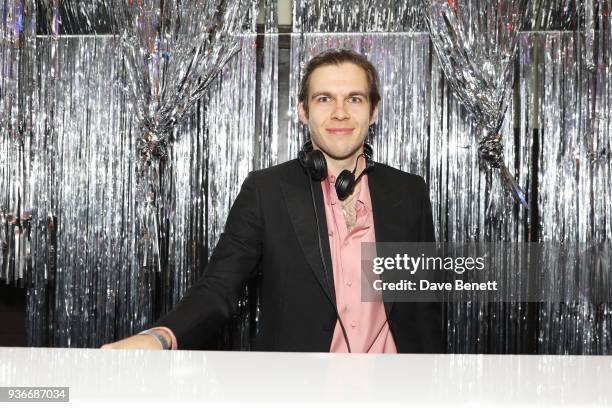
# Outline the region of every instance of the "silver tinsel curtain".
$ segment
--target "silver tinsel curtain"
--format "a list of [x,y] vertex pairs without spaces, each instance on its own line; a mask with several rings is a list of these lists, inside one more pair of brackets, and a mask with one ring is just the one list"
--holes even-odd
[[[598,244],[612,242],[612,232],[610,216],[612,208],[611,173],[612,167],[611,142],[612,120],[610,116],[612,99],[612,60],[609,53],[612,45],[608,20],[608,31],[598,32],[598,40],[607,39],[606,52],[598,54],[595,59],[596,71],[586,70],[586,43],[580,33],[537,33],[524,37],[521,46],[521,69],[525,84],[521,89],[521,97],[532,102],[533,109],[525,112],[525,128],[539,128],[538,164],[540,240],[551,242],[580,242]],[[557,306],[547,305],[540,310],[541,333],[537,350],[542,353],[563,353],[567,352],[591,354],[612,352],[612,308],[610,304],[577,303]],[[607,275],[611,273],[608,256],[607,263]]]
[[[75,37],[39,37],[35,43],[35,62],[20,62],[39,73],[31,110],[36,121],[24,151],[31,209],[32,276],[28,284],[28,332],[31,345],[92,346],[136,332],[174,304],[201,272],[223,226],[230,205],[248,171],[295,157],[305,135],[295,113],[297,86],[306,60],[327,47],[349,47],[365,53],[380,70],[383,94],[379,123],[372,138],[376,159],[424,176],[429,183],[438,240],[453,242],[494,241],[603,243],[612,241],[611,141],[612,127],[612,34],[609,0],[531,1],[519,42],[513,90],[503,127],[506,163],[530,201],[530,211],[516,205],[490,171],[480,166],[475,123],[452,93],[432,49],[418,2],[302,0],[294,0],[288,89],[278,87],[285,79],[279,69],[279,37],[275,1],[265,1],[263,34],[243,36],[241,53],[230,61],[188,120],[176,132],[180,137],[171,150],[176,180],[176,239],[174,272],[165,280],[136,274],[133,240],[135,135],[133,118],[127,113],[124,93],[125,67],[116,56],[112,37],[86,37],[101,32],[107,11],[93,3],[87,7],[64,7],[60,29],[80,35]],[[612,312],[607,304],[482,304],[468,302],[449,306],[447,318],[449,352],[518,352],[608,354],[612,351]],[[248,285],[235,320],[226,328],[221,338],[227,348],[248,349],[257,321],[257,283]],[[0,196],[3,240],[9,240],[8,203],[13,195],[18,153],[4,126],[0,135]],[[3,69],[2,106],[6,106],[7,65],[15,64],[4,47],[0,60]],[[44,14],[37,24],[52,34],[54,21]],[[287,128],[278,128],[285,116],[291,117]]]
[[[14,59],[15,52],[2,53],[3,68],[38,69],[41,75],[29,83],[23,74],[15,83],[34,94],[37,105],[28,111],[35,119],[34,129],[24,141],[27,151],[2,133],[3,192],[25,185],[21,181],[26,176],[29,202],[20,201],[21,225],[16,224],[6,204],[15,202],[15,195],[2,195],[2,258],[0,262],[1,277],[7,282],[28,287],[28,344],[35,345],[90,347],[129,335],[149,325],[176,302],[202,271],[223,227],[223,222],[242,181],[250,170],[261,165],[253,153],[270,144],[267,138],[258,140],[255,125],[256,97],[256,36],[247,34],[238,37],[241,52],[235,55],[212,84],[193,114],[174,133],[176,140],[169,149],[176,195],[172,212],[174,220],[169,227],[173,245],[167,248],[172,273],[165,275],[143,273],[134,257],[137,240],[135,232],[135,200],[138,184],[135,174],[138,131],[126,97],[126,68],[116,36],[94,35],[112,27],[101,5],[67,1],[60,8],[55,0],[38,8],[41,14],[48,14],[39,28],[43,34],[27,49],[17,51],[33,53],[33,59]],[[224,341],[232,347],[246,348],[249,339],[240,335],[250,315],[241,307],[239,315],[224,331]],[[68,27],[59,21],[63,18],[69,22],[79,22],[82,31],[76,36],[62,34]],[[2,43],[9,50],[17,43],[3,30]],[[20,265],[24,265],[25,279],[18,279]],[[22,164],[7,165],[19,157],[24,157]],[[20,243],[22,256],[13,256]],[[9,107],[12,100],[3,97],[2,102]],[[3,74],[3,81],[12,79]]]
[[[223,221],[243,179],[254,166],[255,132],[255,106],[246,102],[255,100],[255,84],[243,79],[255,76],[255,36],[242,37],[242,49],[211,86],[201,106],[175,133],[180,137],[170,150],[176,184],[175,226],[176,246],[169,250],[177,263],[170,266],[175,273],[164,282],[157,275],[140,273],[134,256],[134,199],[137,187],[134,175],[136,133],[134,119],[125,108],[126,100],[121,88],[125,82],[124,66],[116,56],[116,40],[109,37],[77,37],[40,40],[39,62],[41,70],[40,97],[45,110],[40,114],[39,135],[34,160],[37,172],[36,209],[53,215],[60,227],[47,234],[55,241],[57,270],[53,281],[39,281],[29,289],[28,313],[31,343],[67,346],[92,346],[139,331],[178,301],[206,263],[209,249],[215,245],[223,226]],[[59,56],[58,67],[67,67],[55,75],[49,65],[54,64],[51,50],[56,50]],[[44,333],[50,329],[48,341]],[[49,302],[54,306],[49,314]]]

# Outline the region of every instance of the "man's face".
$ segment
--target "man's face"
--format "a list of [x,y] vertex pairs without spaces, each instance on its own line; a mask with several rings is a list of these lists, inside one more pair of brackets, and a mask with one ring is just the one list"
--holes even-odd
[[319,67],[312,72],[309,83],[308,96],[308,115],[302,103],[299,104],[299,115],[301,122],[308,126],[314,147],[320,149],[328,156],[336,160],[344,160],[352,157],[360,152],[370,124],[375,123],[377,117],[378,107],[370,114],[370,107],[368,83],[366,73],[361,67],[351,63],[343,63],[339,65],[327,65]]

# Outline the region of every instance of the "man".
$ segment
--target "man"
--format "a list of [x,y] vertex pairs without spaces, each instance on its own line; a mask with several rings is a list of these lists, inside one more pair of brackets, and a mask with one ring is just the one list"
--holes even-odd
[[340,196],[335,181],[344,169],[359,176],[366,167],[364,143],[369,127],[376,122],[380,97],[377,71],[366,58],[350,50],[328,50],[312,59],[307,65],[299,94],[299,118],[309,128],[312,150],[303,155],[314,154],[324,158],[322,180],[318,181],[303,161],[293,160],[267,169],[251,172],[245,181],[228,217],[224,230],[202,277],[186,294],[173,310],[156,322],[155,329],[102,347],[107,348],[197,348],[210,338],[233,313],[243,286],[260,265],[262,271],[259,332],[254,349],[280,351],[425,352],[445,352],[445,341],[441,303],[360,302],[360,250],[362,242],[417,242],[434,240],[433,225],[429,198],[423,179],[377,163]]

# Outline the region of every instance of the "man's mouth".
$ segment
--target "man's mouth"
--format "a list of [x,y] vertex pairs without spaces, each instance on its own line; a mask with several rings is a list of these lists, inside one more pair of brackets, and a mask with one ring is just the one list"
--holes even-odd
[[326,130],[329,134],[338,135],[349,134],[353,132],[354,128],[326,128]]

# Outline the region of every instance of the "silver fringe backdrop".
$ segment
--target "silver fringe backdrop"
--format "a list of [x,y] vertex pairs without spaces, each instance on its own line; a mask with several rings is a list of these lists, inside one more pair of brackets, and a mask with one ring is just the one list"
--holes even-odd
[[37,77],[36,52],[37,7],[35,1],[13,1],[5,0],[0,2],[2,13],[0,24],[0,196],[0,280],[9,283],[15,280],[19,286],[31,281],[33,256],[32,239],[36,232],[33,224],[32,189],[30,173],[31,169],[32,142],[35,129]]
[[[365,53],[380,70],[383,94],[379,123],[371,137],[377,160],[425,176],[430,186],[437,239],[451,242],[496,241],[609,243],[612,239],[611,147],[612,121],[612,32],[609,0],[531,1],[519,40],[513,85],[503,126],[505,163],[530,202],[530,212],[514,203],[492,171],[479,166],[476,124],[453,92],[432,49],[419,2],[302,0],[294,0],[290,72],[279,72],[280,38],[274,0],[264,1],[264,29],[258,41],[254,35],[241,36],[241,52],[231,60],[186,121],[177,128],[169,152],[176,192],[171,263],[166,277],[140,273],[136,254],[135,211],[138,128],[127,108],[125,64],[117,55],[117,41],[110,37],[88,37],[104,33],[113,24],[106,0],[72,1],[43,0],[39,5],[36,23],[44,34],[18,53],[34,56],[16,61],[6,20],[2,20],[0,118],[6,119],[13,100],[26,101],[15,110],[31,116],[32,128],[20,151],[3,121],[0,137],[1,280],[28,286],[28,340],[31,345],[92,346],[135,333],[173,305],[200,274],[217,240],[231,204],[249,170],[276,164],[282,157],[294,158],[305,136],[295,114],[297,86],[306,60],[326,47],[349,47]],[[481,304],[467,301],[448,308],[448,350],[455,352],[521,352],[611,354],[612,311],[607,304]],[[257,283],[247,285],[236,317],[220,336],[225,348],[248,349],[257,327]],[[30,279],[15,280],[15,243],[16,224],[9,221],[10,212],[25,219],[18,232],[28,231],[29,249],[23,252],[24,271],[31,270]],[[289,77],[289,107],[278,103],[286,97],[278,91],[286,73]],[[291,115],[288,127],[278,129],[284,115]],[[603,270],[610,274],[609,264],[602,260]],[[4,0],[2,5],[28,2]],[[18,194],[25,198],[15,210]]]
[[200,99],[212,81],[227,62],[240,48],[236,35],[242,30],[247,14],[257,3],[249,0],[195,0],[187,2],[175,1],[145,0],[136,2],[121,0],[114,3],[112,11],[121,40],[121,55],[126,66],[128,97],[130,112],[137,120],[140,135],[137,139],[138,163],[136,170],[136,179],[138,187],[136,201],[136,226],[138,261],[143,270],[161,274],[161,279],[166,279],[175,261],[171,250],[176,244],[172,231],[175,221],[175,189],[176,183],[170,150],[176,138],[175,134],[176,126]]
[[514,63],[519,31],[527,10],[527,0],[475,0],[463,2],[448,2],[444,0],[424,0],[424,11],[432,44],[447,82],[451,87],[455,96],[461,100],[463,106],[467,108],[479,128],[480,139],[478,145],[480,157],[487,165],[499,171],[500,180],[517,201],[528,209],[528,204],[523,190],[506,166],[503,151],[503,135],[501,129],[508,106],[509,97],[508,92],[513,83]]
[[[539,209],[542,242],[581,242],[601,245],[612,242],[612,195],[610,178],[612,167],[611,145],[612,121],[610,116],[612,99],[612,61],[609,52],[596,54],[596,69],[593,73],[587,67],[585,48],[588,44],[579,33],[560,32],[523,35],[521,46],[521,99],[527,101],[523,125],[526,131],[539,128],[539,143],[538,156],[533,158],[538,163]],[[544,305],[539,312],[540,331],[538,337],[538,353],[612,354],[612,308],[610,304],[594,304],[578,302],[574,304]],[[600,259],[602,271],[610,280],[612,272],[609,253],[607,259]],[[609,33],[599,31],[598,35],[607,38],[607,50],[612,50]]]
[[[117,41],[111,38],[60,38],[57,43],[60,71],[55,77],[47,64],[53,64],[51,53],[53,39],[41,41],[39,60],[42,72],[40,88],[41,106],[54,108],[39,114],[39,134],[46,136],[37,139],[38,186],[36,207],[45,214],[54,214],[56,234],[49,234],[56,243],[57,274],[49,286],[43,279],[29,289],[28,313],[31,344],[51,344],[59,346],[95,346],[103,342],[128,335],[145,327],[179,300],[206,263],[209,248],[214,247],[221,231],[225,217],[242,181],[254,166],[255,130],[255,84],[243,79],[255,76],[255,35],[241,37],[242,50],[211,85],[204,104],[174,133],[178,138],[169,151],[173,164],[176,195],[174,209],[176,222],[171,230],[175,244],[167,249],[175,263],[168,265],[174,273],[165,280],[141,271],[134,253],[136,242],[134,201],[138,186],[135,176],[137,125],[126,108],[127,100],[121,88],[125,85],[125,66],[115,57]],[[48,326],[50,339],[43,337]],[[53,306],[47,322],[49,303]]]
[[323,0],[293,0],[293,31],[302,33],[313,32],[393,32],[416,31],[424,28],[424,21],[422,17],[420,8],[421,0],[405,0],[401,1],[389,0],[361,0],[345,1]]
[[278,95],[279,69],[279,43],[277,2],[272,0],[266,0],[264,6],[264,24],[263,49],[259,58],[261,70],[258,80],[259,86],[259,125],[260,132],[258,136],[259,146],[259,168],[265,168],[279,163],[279,150],[281,142],[279,138],[279,100]]

